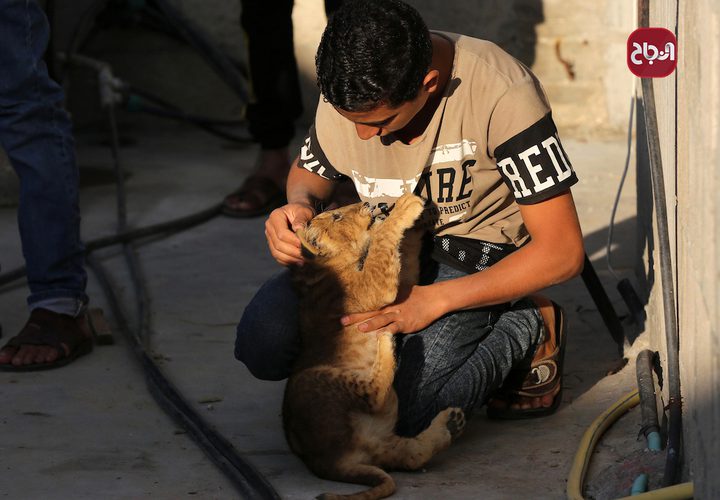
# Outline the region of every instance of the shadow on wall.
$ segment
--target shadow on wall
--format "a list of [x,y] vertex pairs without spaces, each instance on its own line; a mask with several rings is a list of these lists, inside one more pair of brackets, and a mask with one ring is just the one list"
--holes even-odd
[[[637,207],[637,246],[634,265],[636,277],[639,285],[639,293],[643,304],[647,305],[655,281],[654,254],[655,246],[653,230],[653,224],[654,206],[653,195],[646,130],[644,119],[644,107],[641,100],[638,100],[636,109],[637,125],[636,149],[637,153],[636,193]],[[644,255],[647,255],[647,263],[644,262]]]

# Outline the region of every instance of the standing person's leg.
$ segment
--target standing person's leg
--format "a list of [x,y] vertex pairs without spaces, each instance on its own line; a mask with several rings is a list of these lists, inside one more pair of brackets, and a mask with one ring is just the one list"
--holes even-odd
[[69,117],[62,108],[63,94],[59,85],[50,79],[43,58],[49,36],[48,22],[37,2],[5,2],[0,14],[0,141],[20,179],[20,198],[18,220],[31,294],[27,300],[31,308],[31,319],[19,335],[0,351],[0,365],[30,365],[39,369],[63,356],[66,360],[89,350],[87,337],[80,327],[80,314],[87,299],[85,292],[86,274],[83,265],[84,250],[80,238],[80,219],[78,203],[78,170],[75,162],[74,145]]
[[225,198],[223,210],[226,214],[239,217],[260,216],[284,201],[285,182],[290,164],[288,146],[295,133],[295,121],[303,112],[296,59],[294,53],[292,16],[293,0],[241,0],[241,24],[246,34],[250,73],[254,97],[254,101],[247,106],[246,116],[252,136],[259,144],[261,149],[255,171],[238,191]]
[[[511,307],[503,306],[455,312],[445,316],[421,332],[401,337],[400,360],[395,380],[395,386],[399,400],[399,418],[397,430],[400,435],[414,436],[424,429],[436,414],[448,407],[460,407],[466,412],[485,402],[492,391],[498,388],[514,366],[531,356],[542,337],[542,316],[531,300],[524,298]],[[451,279],[465,274],[441,264],[437,280]]]

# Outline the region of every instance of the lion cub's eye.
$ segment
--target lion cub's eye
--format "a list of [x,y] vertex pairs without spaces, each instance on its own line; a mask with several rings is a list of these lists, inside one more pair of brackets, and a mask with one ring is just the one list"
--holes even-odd
[[333,221],[338,221],[342,219],[342,215],[338,213],[333,213],[332,215]]

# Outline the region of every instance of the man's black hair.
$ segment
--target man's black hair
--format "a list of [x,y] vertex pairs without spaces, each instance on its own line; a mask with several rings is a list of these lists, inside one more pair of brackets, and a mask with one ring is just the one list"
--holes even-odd
[[316,57],[317,80],[321,93],[333,106],[346,111],[367,111],[382,103],[394,107],[416,97],[429,68],[432,56],[432,45],[428,28],[417,11],[409,5],[397,0],[347,0],[331,17],[323,34]]

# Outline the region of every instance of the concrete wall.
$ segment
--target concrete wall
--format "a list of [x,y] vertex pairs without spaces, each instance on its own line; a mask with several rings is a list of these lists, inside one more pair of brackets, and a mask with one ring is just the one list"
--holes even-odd
[[[590,2],[579,0],[479,0],[470,3],[465,0],[407,0],[420,11],[430,28],[462,33],[494,41],[533,69],[542,81],[553,107],[555,119],[562,134],[585,138],[598,138],[623,134],[626,126],[632,79],[625,65],[625,42],[633,22],[633,6],[613,0]],[[294,16],[296,28],[296,47],[301,71],[305,76],[305,95],[312,95],[305,108],[312,109],[317,95],[314,89],[314,54],[324,23],[321,1],[316,0],[297,0]]]
[[[675,74],[667,78],[654,80],[670,228],[679,323],[681,384],[684,406],[685,471],[696,484],[696,498],[720,498],[720,465],[717,459],[720,454],[720,346],[718,326],[720,319],[720,296],[717,291],[720,274],[720,208],[717,195],[720,176],[720,130],[718,114],[720,110],[720,47],[720,5],[710,0],[679,3],[675,0],[652,2],[651,26],[663,26],[677,33],[679,48],[678,68]],[[660,350],[664,367],[666,356],[659,261],[655,243],[657,226],[652,220],[653,208],[646,162],[639,161],[638,184],[638,227],[646,249],[637,273],[648,291],[648,330],[653,348]]]
[[[615,0],[587,2],[579,0],[449,0],[442,2],[430,0],[407,0],[420,11],[430,28],[458,32],[494,41],[534,69],[544,84],[554,108],[554,116],[562,133],[588,138],[622,134],[626,126],[631,79],[625,68],[625,40],[632,24],[633,6]],[[234,97],[191,50],[157,35],[115,32],[100,35],[89,49],[114,63],[118,75],[184,104],[188,109],[236,116],[242,110]],[[305,111],[304,123],[310,123],[317,99],[314,77],[314,54],[326,21],[323,2],[319,0],[296,0],[293,14],[296,52],[303,83]],[[217,43],[236,59],[244,58],[244,39],[239,24],[240,5],[238,0],[173,0],[188,18],[204,29]],[[79,0],[58,9],[56,36],[62,48],[78,16],[91,0]],[[87,93],[83,91],[70,103],[75,107]]]
[[687,448],[690,468],[695,474],[699,498],[720,498],[720,349],[720,296],[718,289],[720,274],[720,206],[717,193],[720,186],[720,127],[718,122],[720,110],[720,5],[713,0],[700,0],[695,2],[681,2],[679,34],[681,46],[678,73],[678,164],[677,168],[678,190],[678,269],[681,346],[681,380],[684,388]]

